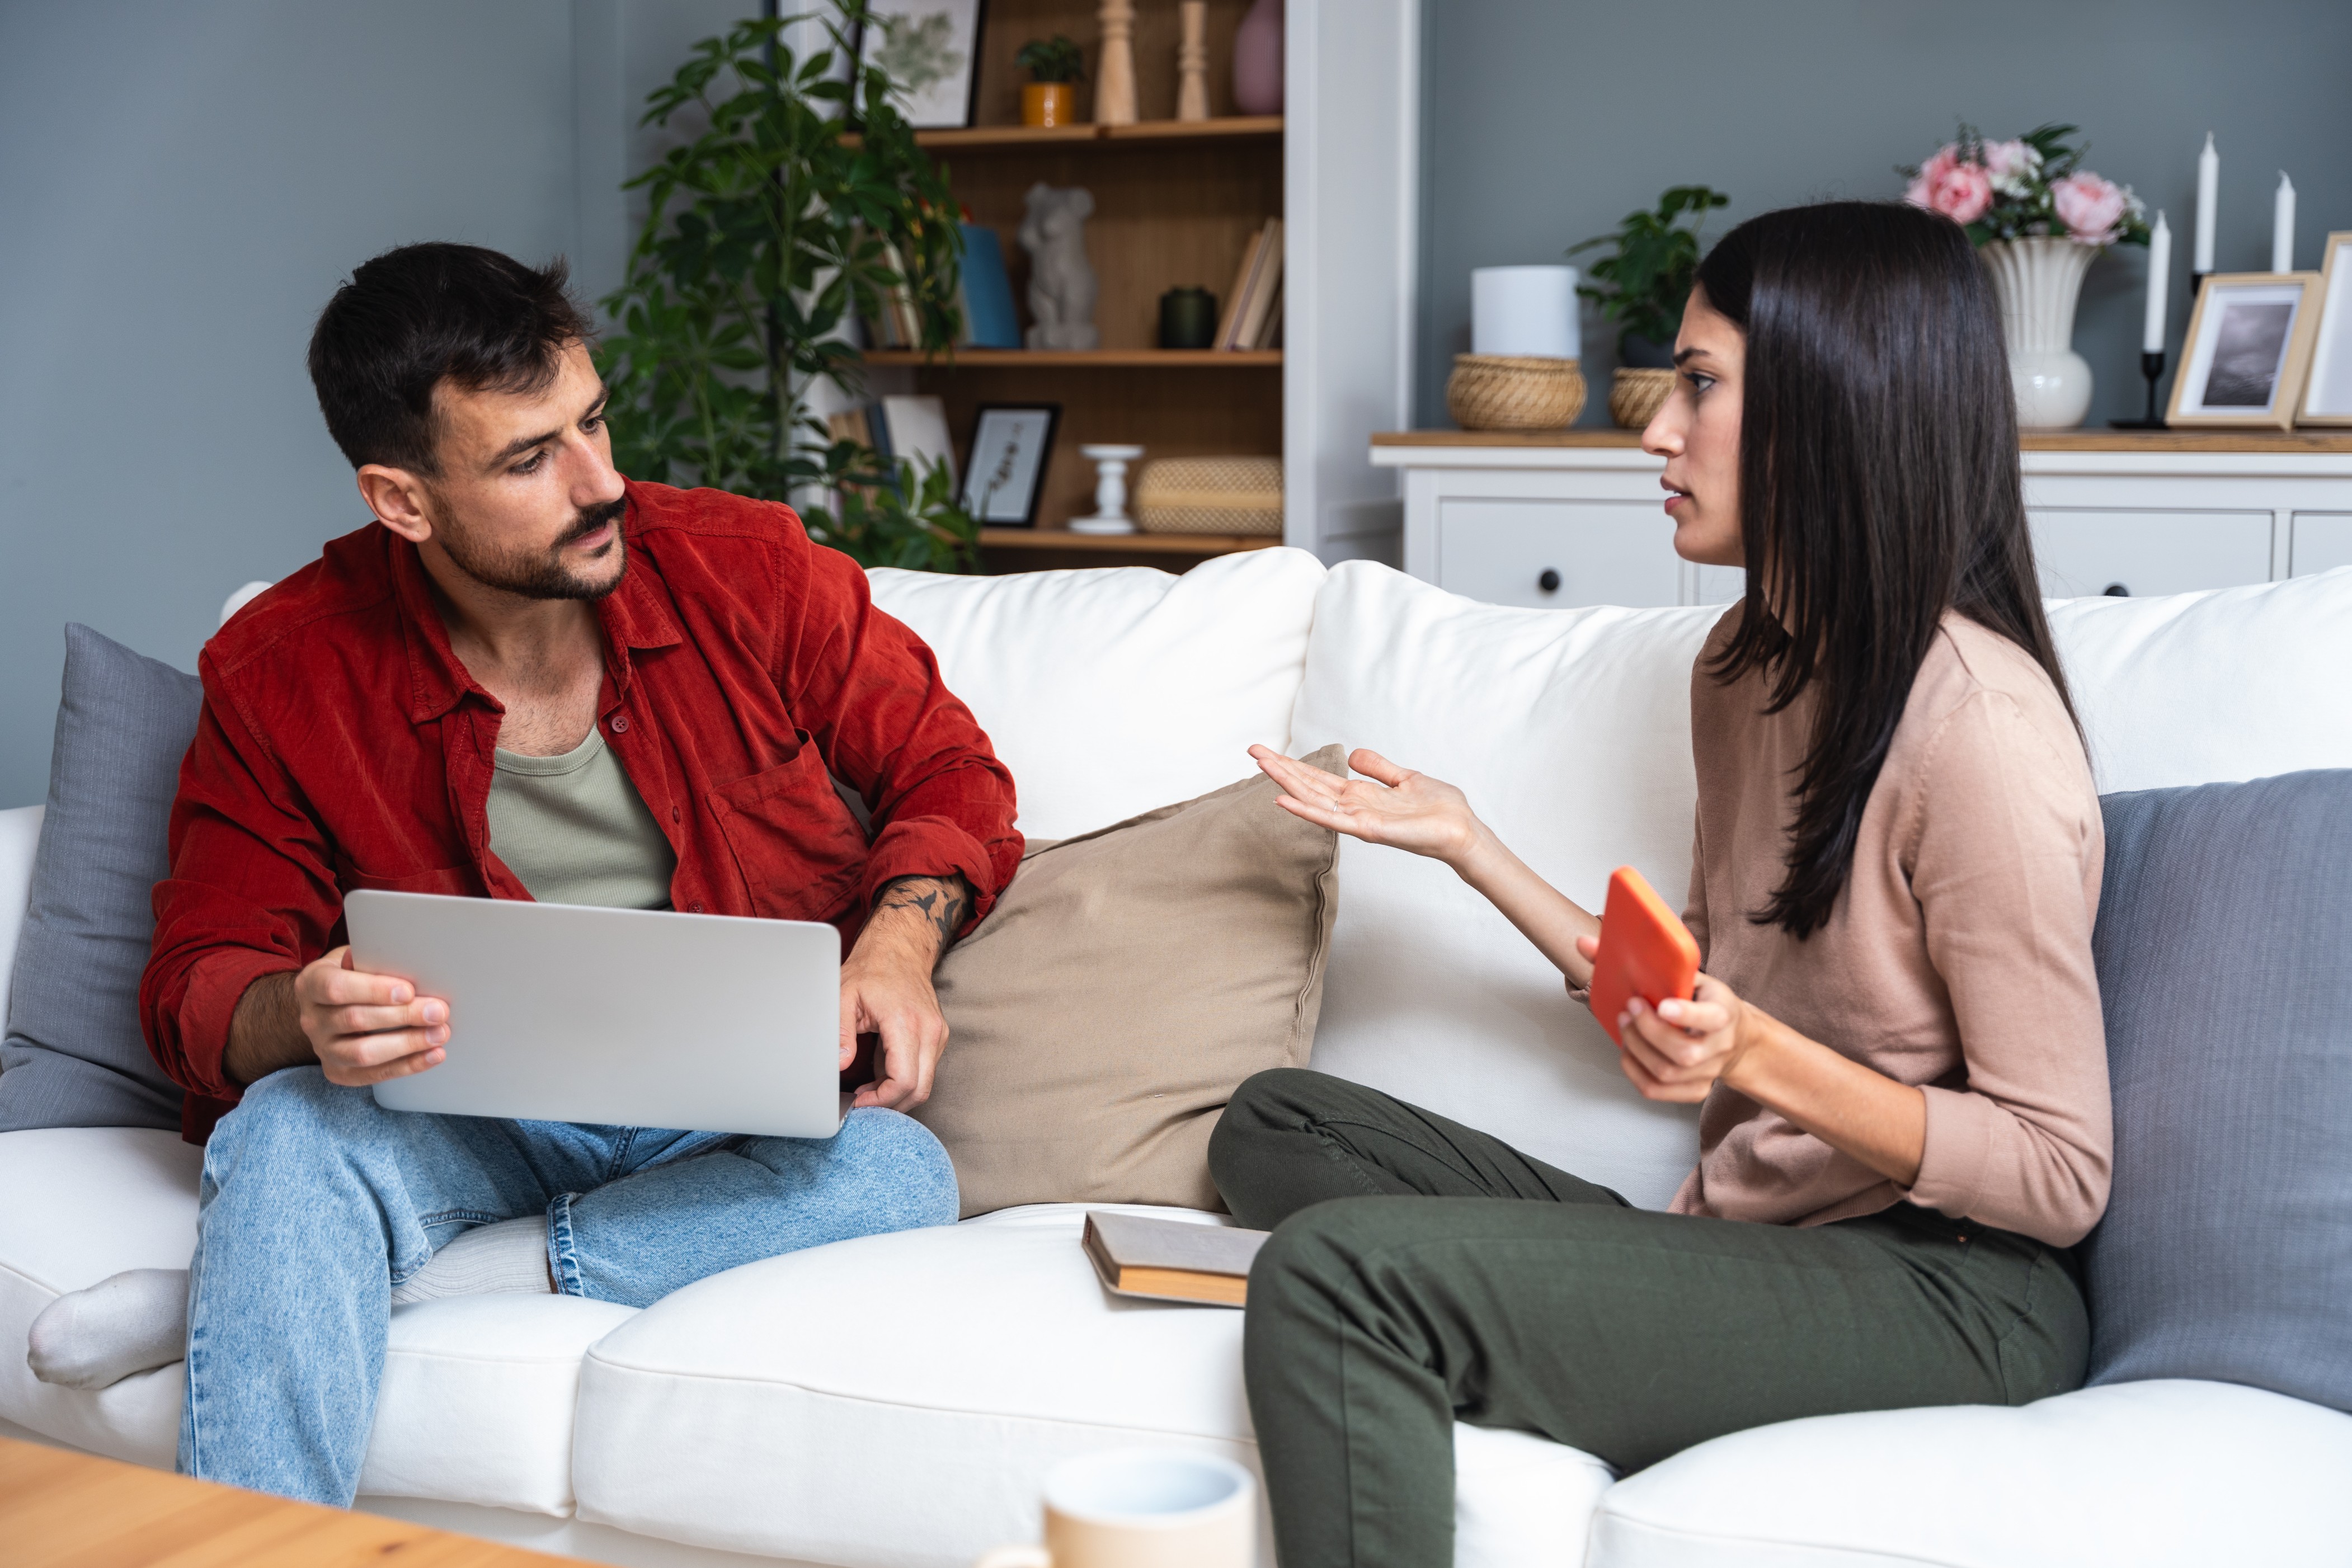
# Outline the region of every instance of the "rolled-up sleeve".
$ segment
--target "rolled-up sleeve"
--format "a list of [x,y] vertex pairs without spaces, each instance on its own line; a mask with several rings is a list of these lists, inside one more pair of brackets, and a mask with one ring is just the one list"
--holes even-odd
[[184,763],[169,828],[170,875],[152,890],[156,931],[141,992],[142,1019],[151,1051],[164,1071],[196,1097],[233,1104],[242,1092],[226,1075],[223,1062],[232,1016],[247,988],[264,975],[296,969],[323,952],[340,915],[341,899],[321,831],[269,749],[240,714],[207,656],[200,664],[205,695],[197,732]]
[[1014,783],[969,709],[948,689],[930,650],[911,629],[873,605],[864,571],[847,557],[798,539],[804,570],[784,574],[807,585],[796,607],[788,605],[779,642],[779,683],[835,777],[857,791],[872,816],[872,838],[862,892],[867,906],[889,881],[905,876],[963,877],[975,894],[964,931],[987,913],[1019,865],[1024,841],[1016,829]]
[[2105,841],[2096,800],[2079,758],[2059,755],[2007,695],[1980,691],[1945,721],[1924,771],[1910,879],[1924,916],[1928,957],[1948,988],[1967,1068],[1965,1087],[1927,1087],[1926,1147],[1910,1201],[2066,1247],[2083,1239],[2104,1213],[2112,1169],[2112,1133],[2103,1019],[2091,942]]

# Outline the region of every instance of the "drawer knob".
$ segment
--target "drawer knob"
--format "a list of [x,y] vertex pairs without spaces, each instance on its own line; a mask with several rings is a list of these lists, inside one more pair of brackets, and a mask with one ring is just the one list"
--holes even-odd
[[1545,569],[1538,577],[1538,588],[1545,593],[1556,592],[1561,585],[1561,580],[1559,572],[1552,569]]
[[2127,585],[2120,581],[2109,583],[2102,591],[2103,596],[2122,598],[2131,596]]

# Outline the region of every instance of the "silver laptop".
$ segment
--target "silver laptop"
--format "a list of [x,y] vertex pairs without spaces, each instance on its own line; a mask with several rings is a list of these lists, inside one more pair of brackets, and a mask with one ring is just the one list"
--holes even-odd
[[830,925],[359,890],[343,901],[355,967],[400,977],[450,1004],[450,1035],[441,1065],[373,1086],[376,1101],[389,1110],[815,1138],[832,1137],[843,1120],[838,1074],[840,936]]

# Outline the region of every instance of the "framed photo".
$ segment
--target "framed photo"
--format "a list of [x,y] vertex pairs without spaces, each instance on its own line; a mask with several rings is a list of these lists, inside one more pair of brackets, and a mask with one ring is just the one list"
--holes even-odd
[[2329,234],[2325,244],[2314,353],[2296,423],[2312,425],[2352,426],[2352,230]]
[[961,504],[980,526],[1034,528],[1060,412],[1059,404],[983,404],[978,409]]
[[2191,320],[2180,371],[2175,381],[2167,423],[2173,426],[2291,428],[2301,401],[2319,315],[2320,277],[2315,273],[2210,275],[2203,283]]
[[869,0],[869,18],[861,31],[858,54],[861,67],[877,65],[887,73],[897,89],[893,95],[910,125],[918,130],[964,128],[972,122],[976,106],[977,60],[986,0]]

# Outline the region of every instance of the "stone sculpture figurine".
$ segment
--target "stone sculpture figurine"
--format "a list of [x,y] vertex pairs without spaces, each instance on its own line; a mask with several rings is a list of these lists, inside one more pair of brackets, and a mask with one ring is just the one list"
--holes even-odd
[[1055,189],[1040,182],[1026,193],[1026,214],[1017,235],[1032,261],[1027,297],[1033,321],[1024,338],[1029,350],[1091,350],[1099,347],[1099,334],[1094,319],[1098,285],[1085,247],[1085,222],[1094,210],[1094,198],[1086,188]]

